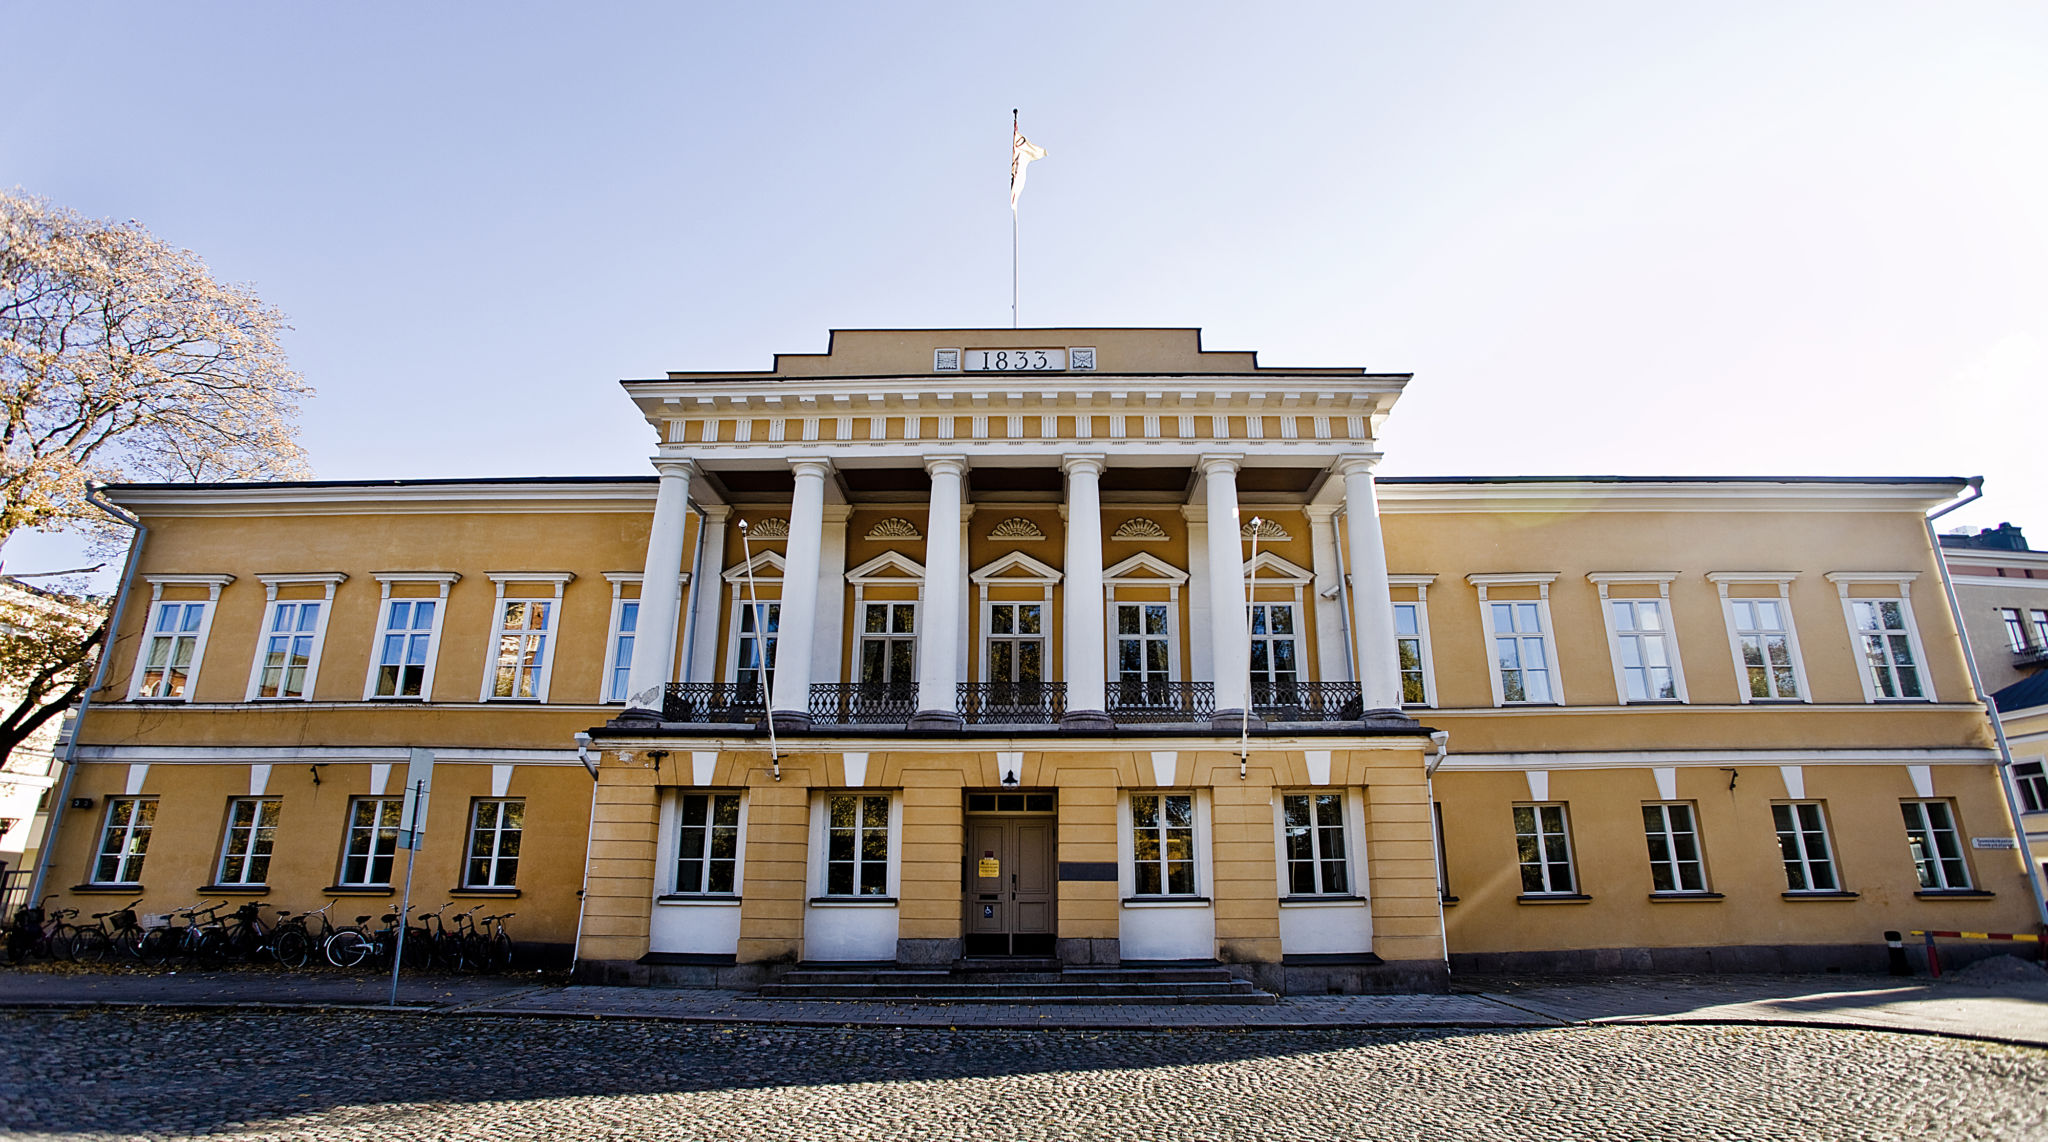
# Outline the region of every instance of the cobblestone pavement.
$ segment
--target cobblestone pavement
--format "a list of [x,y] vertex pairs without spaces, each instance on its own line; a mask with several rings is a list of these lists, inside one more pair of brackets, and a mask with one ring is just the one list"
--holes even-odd
[[18,1138],[419,1139],[441,1138],[920,1139],[1516,1138],[2038,1139],[2048,1134],[2048,1051],[1988,1043],[1811,1028],[1604,1026],[1520,1030],[1057,1032],[699,1026],[635,1020],[570,1021],[395,1013],[179,1013],[105,1011],[0,1013],[0,1132]]

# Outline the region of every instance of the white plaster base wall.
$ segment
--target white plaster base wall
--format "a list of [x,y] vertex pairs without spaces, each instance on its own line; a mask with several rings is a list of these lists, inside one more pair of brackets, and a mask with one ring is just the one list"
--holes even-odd
[[843,961],[895,961],[897,953],[899,911],[894,905],[822,904],[807,904],[805,919],[804,958],[808,961],[832,962]]
[[714,955],[736,955],[740,926],[740,905],[738,900],[713,902],[655,902],[650,927],[650,948],[651,952]]
[[1205,904],[1125,904],[1120,917],[1120,955],[1125,960],[1209,960],[1215,958],[1215,922],[1213,906]]
[[1370,952],[1371,948],[1371,911],[1364,901],[1347,901],[1340,903],[1283,903],[1278,913],[1283,955],[1326,955]]

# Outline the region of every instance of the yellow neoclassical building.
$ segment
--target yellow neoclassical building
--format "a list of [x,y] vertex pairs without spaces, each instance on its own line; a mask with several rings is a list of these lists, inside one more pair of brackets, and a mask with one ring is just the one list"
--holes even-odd
[[1071,969],[1215,962],[1272,991],[1439,988],[1455,969],[1882,967],[1887,928],[2031,929],[2036,920],[1983,706],[1972,687],[1923,516],[1964,491],[1954,479],[1377,478],[1381,433],[1408,375],[1261,366],[1253,353],[1203,350],[1196,329],[840,330],[824,354],[779,355],[764,373],[677,373],[624,386],[656,436],[650,476],[116,487],[108,498],[142,521],[108,672],[85,717],[47,890],[144,899],[145,912],[240,895],[294,910],[400,889],[399,804],[415,757],[432,777],[414,900],[488,902],[536,954],[574,960],[581,979],[753,987],[800,965],[1022,962]]

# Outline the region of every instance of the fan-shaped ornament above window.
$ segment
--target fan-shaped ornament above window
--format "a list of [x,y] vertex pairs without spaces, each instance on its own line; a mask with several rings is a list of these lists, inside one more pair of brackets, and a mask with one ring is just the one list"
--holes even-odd
[[877,522],[864,537],[869,540],[914,539],[922,538],[921,532],[909,521],[900,517],[888,517]]
[[1040,527],[1034,521],[1021,517],[1010,517],[999,522],[990,531],[987,538],[994,540],[1044,540],[1046,536]]
[[1162,526],[1154,520],[1144,517],[1133,517],[1117,527],[1111,536],[1111,540],[1140,541],[1164,540],[1169,537]]
[[756,540],[786,540],[789,536],[789,520],[785,517],[767,517],[750,522],[748,530],[749,538]]
[[1291,540],[1291,534],[1271,519],[1259,518],[1255,523],[1247,521],[1241,529],[1241,537],[1246,540],[1256,537],[1261,540]]

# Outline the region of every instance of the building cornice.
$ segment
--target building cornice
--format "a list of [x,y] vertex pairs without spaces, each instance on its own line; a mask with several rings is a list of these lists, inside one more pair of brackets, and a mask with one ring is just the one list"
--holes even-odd
[[285,511],[298,515],[405,514],[441,513],[608,512],[644,513],[651,510],[657,491],[656,477],[636,478],[443,481],[290,482],[250,484],[149,485],[115,485],[108,489],[108,498],[120,506],[145,516],[217,516],[270,515]]
[[1967,487],[1966,481],[1950,478],[1600,477],[1465,479],[1379,477],[1375,484],[1382,511],[1414,514],[1528,512],[1551,513],[1693,511],[1856,511],[1921,513],[1954,497]]

